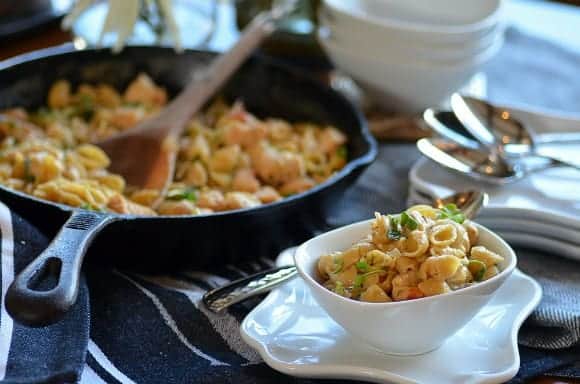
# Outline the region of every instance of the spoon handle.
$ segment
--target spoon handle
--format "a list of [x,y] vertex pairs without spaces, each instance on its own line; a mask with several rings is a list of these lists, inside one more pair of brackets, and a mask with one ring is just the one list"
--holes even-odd
[[551,168],[558,167],[568,167],[580,171],[580,164],[571,163],[560,159],[549,156],[533,153],[535,154],[524,156],[514,160],[512,164],[516,169],[520,169],[525,174],[543,171]]
[[203,297],[203,304],[210,310],[217,313],[222,311],[234,304],[244,301],[254,296],[267,292],[291,279],[295,278],[298,274],[297,270],[295,266],[284,266],[263,271],[247,277],[237,280],[208,292]]
[[541,155],[542,158],[550,160],[554,166],[559,166],[571,168],[580,171],[580,164],[577,164],[555,158],[554,157]]
[[536,144],[540,145],[549,144],[575,144],[580,143],[580,132],[561,132],[557,133],[547,133],[537,134],[534,139]]

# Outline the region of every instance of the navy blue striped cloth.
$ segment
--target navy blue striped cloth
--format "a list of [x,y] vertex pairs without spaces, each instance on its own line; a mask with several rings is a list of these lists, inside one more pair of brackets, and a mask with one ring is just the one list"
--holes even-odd
[[[201,272],[184,272],[171,276],[147,276],[107,269],[90,268],[82,282],[79,300],[71,312],[60,323],[44,328],[28,328],[13,322],[2,305],[0,313],[0,377],[4,383],[124,383],[293,383],[308,384],[316,381],[295,378],[278,373],[264,364],[259,355],[243,342],[239,333],[239,325],[244,317],[259,299],[236,306],[226,316],[213,314],[200,305],[200,298],[206,290],[260,269],[272,266],[273,262],[267,258],[245,266],[226,266],[218,275]],[[48,240],[32,226],[21,219],[0,202],[2,300],[7,287],[16,273],[48,244]],[[522,362],[519,374],[512,382],[518,382],[541,373],[547,373],[569,377],[579,377],[580,350],[544,351],[521,347]]]

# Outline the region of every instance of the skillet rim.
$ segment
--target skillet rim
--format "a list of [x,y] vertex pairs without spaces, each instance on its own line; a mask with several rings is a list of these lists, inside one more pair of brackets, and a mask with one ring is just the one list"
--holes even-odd
[[[0,190],[26,200],[30,200],[68,213],[81,212],[85,211],[100,215],[109,216],[125,221],[167,219],[172,221],[213,218],[217,219],[232,216],[244,216],[269,209],[273,210],[286,208],[298,200],[303,199],[324,191],[347,178],[350,174],[371,164],[378,157],[378,145],[376,140],[370,132],[367,121],[360,109],[349,101],[345,96],[296,68],[274,59],[260,55],[253,55],[248,59],[256,60],[300,79],[317,88],[323,94],[330,95],[350,109],[357,121],[360,135],[369,148],[365,153],[351,160],[340,170],[323,182],[306,191],[287,197],[275,202],[253,207],[195,215],[174,215],[144,216],[106,212],[93,211],[45,200],[25,193],[8,188],[0,184]],[[80,50],[75,48],[73,43],[66,43],[61,45],[42,49],[15,56],[0,62],[0,72],[50,57],[68,56],[77,53],[102,53],[110,50],[106,48],[88,48]],[[172,48],[161,46],[148,46],[133,45],[126,47],[130,50],[146,50],[169,51],[174,52]],[[208,50],[185,49],[184,53],[204,55],[216,55],[220,53]]]

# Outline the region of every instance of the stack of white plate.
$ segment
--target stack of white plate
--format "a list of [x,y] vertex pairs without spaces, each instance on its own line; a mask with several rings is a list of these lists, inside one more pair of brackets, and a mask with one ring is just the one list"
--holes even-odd
[[[411,168],[410,179],[409,204],[423,203],[428,201],[431,196],[446,196],[454,191],[477,188],[487,191],[490,196],[490,203],[477,218],[478,222],[496,231],[513,245],[537,249],[580,260],[580,171],[569,168],[560,167],[532,174],[512,184],[502,186],[487,185],[445,169],[423,157]],[[540,140],[543,134],[558,132],[580,132],[580,117],[568,116],[559,116],[539,111],[533,111],[514,108],[508,108],[511,114],[533,128]],[[539,152],[580,164],[580,143],[542,145]]]
[[336,66],[352,77],[359,85],[379,102],[389,109],[417,112],[443,102],[455,91],[462,87],[488,61],[498,52],[503,42],[503,29],[501,13],[501,0],[439,0],[435,3],[422,0],[324,0],[319,15],[319,41]]

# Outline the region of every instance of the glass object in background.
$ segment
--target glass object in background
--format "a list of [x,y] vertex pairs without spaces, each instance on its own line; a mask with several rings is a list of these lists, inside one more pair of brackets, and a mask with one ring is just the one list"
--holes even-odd
[[[316,36],[317,24],[317,10],[321,0],[298,0],[298,10],[281,23],[280,28],[262,46],[263,51],[268,54],[288,60],[295,64],[308,67],[312,69],[328,69],[330,65],[318,43]],[[235,0],[237,26],[241,29],[260,12],[271,7],[273,0]]]
[[65,14],[73,2],[73,0],[0,0],[0,38],[7,38],[31,31],[49,23],[56,21]]
[[[176,44],[175,40],[171,36],[167,21],[160,10],[159,1],[142,0],[139,16],[131,34],[124,43],[128,45],[159,45],[174,46],[178,48],[204,48],[213,35],[216,27],[217,9],[217,1],[209,0],[174,0],[170,1],[178,33],[180,44]],[[72,30],[77,37],[82,39],[88,46],[114,46],[117,41],[117,34],[113,32],[108,32],[104,34],[100,43],[101,28],[95,27],[104,25],[110,5],[108,1],[100,1],[87,8],[72,24]]]

